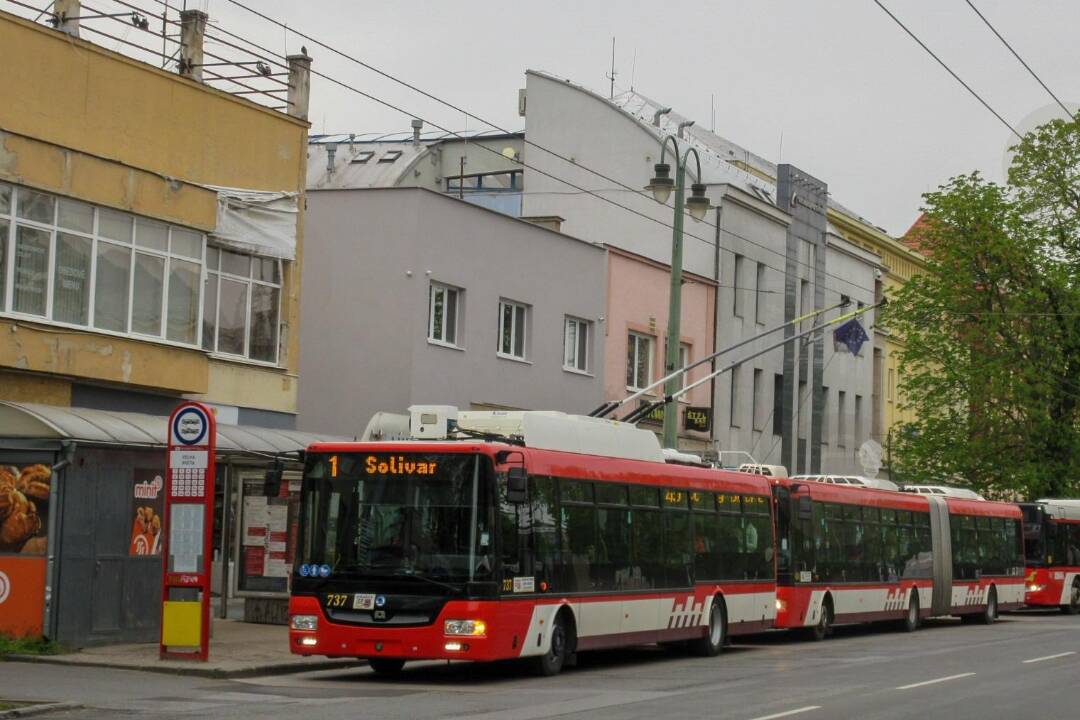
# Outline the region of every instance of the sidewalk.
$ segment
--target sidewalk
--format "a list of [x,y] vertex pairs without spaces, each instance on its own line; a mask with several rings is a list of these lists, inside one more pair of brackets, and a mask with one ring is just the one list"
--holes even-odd
[[7,655],[6,660],[81,666],[91,666],[221,678],[245,677],[259,675],[293,673],[358,665],[360,661],[349,659],[332,659],[324,657],[304,657],[290,653],[288,647],[288,629],[284,626],[246,623],[235,620],[214,619],[208,662],[169,660],[159,660],[159,646],[155,643],[127,644],[88,648],[72,653],[48,656],[30,655]]

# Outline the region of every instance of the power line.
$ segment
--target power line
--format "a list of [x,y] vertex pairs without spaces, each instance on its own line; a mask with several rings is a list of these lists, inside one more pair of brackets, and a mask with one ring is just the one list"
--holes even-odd
[[[246,5],[238,0],[227,0],[232,4],[268,22],[277,26],[408,89],[495,129],[508,134],[516,134],[486,119],[353,56]],[[672,230],[673,225],[619,203],[520,160],[522,166],[556,181]],[[592,174],[646,199],[651,199],[650,195],[590,167],[543,146],[522,138],[525,144],[547,153],[571,166]],[[396,111],[420,119],[434,127],[459,139],[466,139],[460,134],[358,89],[313,69],[313,74]],[[726,229],[720,228],[726,233],[787,260],[785,253]],[[872,293],[872,289],[826,271],[825,275],[853,287]],[[684,236],[692,238],[711,247],[716,247],[712,241],[684,230]],[[497,151],[478,143],[478,147],[493,154],[502,155]],[[797,264],[815,270],[814,265],[796,259]],[[771,265],[766,265],[785,276],[786,271]],[[271,51],[246,40],[244,41],[266,52]],[[714,224],[707,221],[700,222],[707,227],[716,228]]]
[[1073,114],[1053,92],[996,29],[990,22],[978,9],[971,0],[964,0],[968,5],[997,37],[1032,76],[1047,92],[1063,110],[1067,117],[1073,117]]
[[1019,139],[1023,139],[1021,135],[997,112],[924,43],[879,0],[872,1],[880,8],[933,58],[958,82]]

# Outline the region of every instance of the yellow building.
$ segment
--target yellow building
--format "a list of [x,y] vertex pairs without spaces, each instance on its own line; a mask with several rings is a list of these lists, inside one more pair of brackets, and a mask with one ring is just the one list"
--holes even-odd
[[[926,257],[863,220],[830,208],[828,212],[829,219],[846,239],[881,257],[881,263],[887,270],[875,289],[875,295],[888,297],[916,274],[925,271]],[[875,323],[874,344],[874,424],[870,436],[885,448],[887,461],[892,430],[896,425],[914,419],[912,412],[900,410],[903,401],[899,389],[902,370],[898,363],[899,353],[903,346],[902,339]]]
[[[299,269],[307,138],[307,57],[290,57],[289,114],[200,83],[204,13],[185,13],[187,78],[79,39],[77,22],[57,29],[0,11],[0,77],[7,101],[0,104],[0,400],[132,410],[160,414],[183,397],[215,403],[224,422],[293,428],[297,394]],[[265,234],[257,223],[245,233],[243,211],[263,206],[275,220]],[[78,2],[56,4],[78,10]],[[239,218],[237,227],[221,227]]]

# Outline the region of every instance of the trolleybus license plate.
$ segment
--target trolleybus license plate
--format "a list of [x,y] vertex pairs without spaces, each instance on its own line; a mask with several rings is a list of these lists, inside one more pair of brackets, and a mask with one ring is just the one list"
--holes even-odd
[[370,610],[374,609],[375,594],[354,594],[353,609],[364,610]]

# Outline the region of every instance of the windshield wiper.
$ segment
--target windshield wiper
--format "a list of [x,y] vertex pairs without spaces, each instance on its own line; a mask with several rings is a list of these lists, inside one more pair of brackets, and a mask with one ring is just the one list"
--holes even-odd
[[390,574],[394,577],[408,577],[418,579],[431,584],[451,591],[459,595],[462,591],[461,588],[445,582],[439,581],[421,574],[417,574],[413,571],[403,569]]

